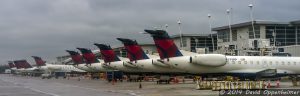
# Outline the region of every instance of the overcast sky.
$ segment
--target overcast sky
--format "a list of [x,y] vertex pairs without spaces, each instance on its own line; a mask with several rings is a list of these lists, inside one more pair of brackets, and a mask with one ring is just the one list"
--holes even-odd
[[46,60],[55,60],[55,56],[67,55],[65,49],[75,50],[75,47],[83,47],[97,49],[92,44],[96,42],[110,44],[113,46],[119,46],[122,44],[114,38],[121,37],[136,39],[140,43],[152,43],[152,38],[146,34],[139,34],[146,28],[160,27],[169,24],[168,30],[170,34],[175,34],[179,33],[177,23],[178,18],[181,17],[183,34],[192,34],[209,33],[209,27],[207,14],[212,14],[212,27],[224,26],[229,23],[227,21],[226,9],[231,8],[233,9],[232,23],[236,23],[250,21],[250,10],[248,6],[251,2],[254,6],[254,19],[259,20],[286,21],[300,20],[300,1],[298,0],[0,0],[0,64],[7,64],[8,60],[26,59],[32,62],[32,55],[40,56]]

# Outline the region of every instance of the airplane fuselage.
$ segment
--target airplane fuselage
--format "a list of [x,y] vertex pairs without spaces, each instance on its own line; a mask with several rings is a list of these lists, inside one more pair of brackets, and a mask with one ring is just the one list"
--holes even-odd
[[209,66],[205,66],[197,64],[191,63],[190,61],[190,57],[192,56],[182,56],[178,57],[173,57],[168,59],[170,60],[164,59],[164,62],[169,64],[174,67],[181,70],[184,70],[185,72],[197,74],[210,73],[254,73],[262,71],[268,69],[276,69],[278,74],[299,74],[300,72],[299,68],[300,66],[300,57],[281,57],[261,56],[226,56],[226,63],[222,66],[215,67]]

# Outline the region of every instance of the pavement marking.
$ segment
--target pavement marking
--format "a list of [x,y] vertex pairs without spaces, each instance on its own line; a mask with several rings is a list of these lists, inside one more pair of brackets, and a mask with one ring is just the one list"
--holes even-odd
[[80,88],[90,90],[99,91],[101,91],[93,88],[80,87],[80,86],[66,84],[61,83],[57,83],[55,84],[63,85],[67,86]]
[[61,96],[57,94],[56,94],[43,91],[33,88],[27,86],[23,88],[27,88],[36,92],[37,92],[49,95],[56,96]]
[[[128,92],[123,92],[112,90],[108,90],[106,91],[102,91],[104,92],[117,93],[122,93],[127,94],[133,96],[140,96],[136,94],[138,93],[133,93],[135,92],[131,90]],[[63,85],[67,86],[80,88],[89,90],[100,91],[100,90],[92,88],[82,87],[74,85],[65,84],[61,83],[57,83],[55,84]],[[128,90],[127,89],[127,91],[128,91]]]
[[15,85],[23,85],[21,86],[17,86],[20,87],[27,88],[33,91],[45,94],[55,96],[60,96],[60,95],[52,93],[46,92],[36,89],[29,87],[19,83],[13,81],[9,81],[1,79],[3,81],[13,83]]

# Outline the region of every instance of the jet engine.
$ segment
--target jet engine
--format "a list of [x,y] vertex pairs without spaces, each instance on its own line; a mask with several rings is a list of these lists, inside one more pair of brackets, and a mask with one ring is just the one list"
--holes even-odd
[[155,65],[165,67],[171,67],[167,64],[163,63],[163,61],[159,61],[158,59],[152,59],[152,64]]
[[132,62],[123,62],[123,65],[126,66],[134,68],[138,66],[135,64],[135,61]]
[[217,67],[225,65],[227,60],[225,55],[219,54],[200,54],[202,55],[191,56],[190,59],[190,63],[201,65],[206,66],[213,67]]

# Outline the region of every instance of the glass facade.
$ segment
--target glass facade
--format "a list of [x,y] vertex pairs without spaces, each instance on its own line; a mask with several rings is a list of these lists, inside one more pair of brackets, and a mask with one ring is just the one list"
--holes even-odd
[[230,42],[230,34],[229,30],[224,30],[220,32],[217,32],[218,38],[218,39],[223,41],[224,42]]
[[237,41],[237,30],[232,30],[232,41]]
[[[208,48],[207,52],[208,51],[211,52],[213,51],[212,40],[212,39],[209,35],[209,37],[195,37],[191,38],[190,42],[191,44],[191,50],[192,52],[196,52],[196,48]],[[214,38],[214,45],[216,51],[217,48],[217,38],[216,36],[212,37]]]
[[113,51],[119,56],[122,57],[127,57],[127,53],[125,48],[120,48],[122,49],[118,48]]
[[[260,38],[260,27],[258,26],[254,26],[255,34],[255,38]],[[252,39],[254,38],[253,32],[253,28],[251,25],[248,29],[249,38]]]
[[297,32],[296,36],[297,34],[297,39],[296,39],[298,44],[300,44],[299,41],[300,43],[300,37],[299,39],[300,33],[300,26],[297,26],[296,29],[296,34]]
[[296,45],[299,40],[299,35],[300,37],[299,30],[297,33],[297,27],[293,26],[283,25],[276,25],[272,26],[266,26],[266,38],[269,39],[270,39],[270,44],[273,45],[274,45],[274,40],[275,38],[276,46],[281,46]]

